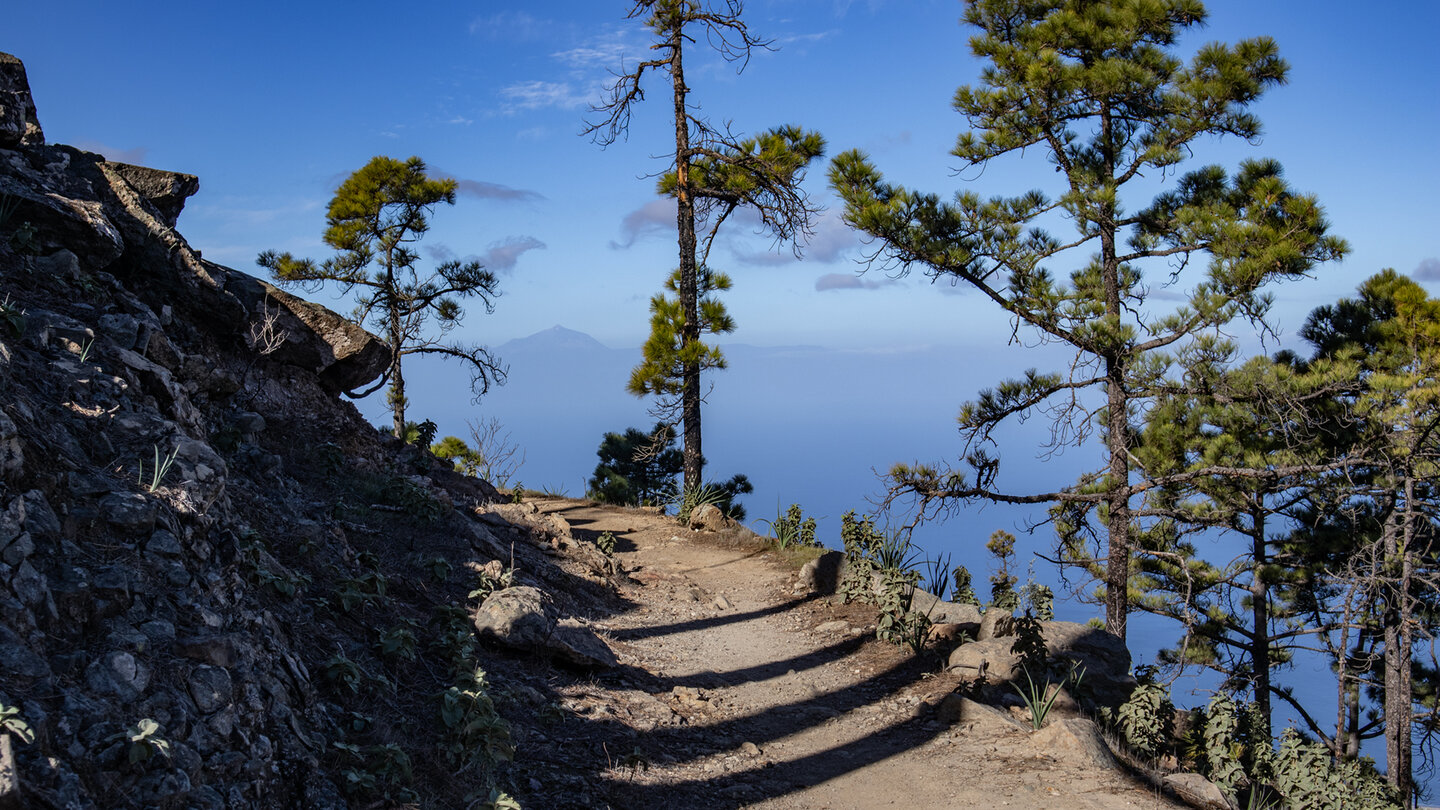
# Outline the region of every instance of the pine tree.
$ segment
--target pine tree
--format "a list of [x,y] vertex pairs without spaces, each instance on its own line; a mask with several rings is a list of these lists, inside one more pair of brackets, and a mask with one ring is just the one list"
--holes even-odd
[[753,35],[744,21],[742,0],[635,0],[628,18],[643,18],[656,39],[651,48],[658,55],[618,74],[607,102],[594,110],[603,117],[586,128],[601,145],[608,145],[627,134],[634,105],[643,99],[643,79],[655,70],[669,75],[675,138],[673,166],[659,181],[660,192],[676,198],[679,259],[677,291],[679,356],[683,359],[677,372],[679,421],[683,424],[684,485],[687,490],[700,488],[702,480],[701,379],[703,350],[695,348],[703,328],[699,287],[704,259],[697,256],[697,227],[709,229],[704,241],[706,256],[721,224],[738,208],[747,208],[757,215],[763,229],[784,242],[808,235],[815,210],[799,187],[807,164],[825,149],[821,136],[792,127],[780,127],[753,139],[738,140],[694,112],[684,74],[686,45],[702,38],[724,59],[742,71],[754,49],[770,47],[770,43]]
[[[1414,793],[1412,727],[1419,722],[1433,731],[1437,718],[1433,686],[1416,691],[1416,641],[1440,629],[1440,483],[1440,303],[1415,282],[1388,269],[1361,284],[1359,297],[1316,309],[1300,333],[1316,348],[1316,362],[1338,356],[1354,358],[1361,370],[1356,385],[1343,399],[1343,418],[1334,433],[1354,442],[1363,451],[1366,463],[1335,484],[1340,492],[1322,527],[1342,527],[1348,534],[1331,566],[1350,586],[1341,605],[1355,605],[1359,620],[1345,621],[1357,636],[1356,649],[1373,651],[1359,660],[1359,676],[1373,676],[1367,659],[1375,660],[1381,672],[1369,685],[1382,696],[1388,778],[1407,799]],[[1342,661],[1351,657],[1349,644],[1338,647]],[[1416,712],[1417,703],[1429,710]]]
[[[360,288],[354,320],[362,326],[377,320],[392,357],[383,381],[388,381],[394,436],[404,438],[406,399],[402,357],[413,354],[434,354],[459,360],[470,367],[472,389],[477,398],[505,379],[506,369],[484,347],[443,342],[443,337],[462,322],[461,298],[479,298],[488,315],[499,292],[497,277],[478,262],[447,261],[423,276],[415,265],[420,258],[411,246],[428,232],[428,218],[437,204],[455,204],[457,180],[428,177],[424,161],[414,156],[404,162],[378,155],[342,183],[330,203],[323,240],[338,253],[321,263],[267,250],[257,260],[283,285],[297,285],[313,292],[329,281],[338,284],[342,295]],[[438,336],[426,330],[433,316]]]
[[[684,327],[689,320],[678,296],[661,293],[651,298],[651,333],[643,348],[643,362],[633,369],[627,388],[637,396],[653,395],[659,399],[658,413],[674,413],[686,391],[686,369],[694,368],[703,371],[726,368],[725,356],[718,346],[705,344],[701,339],[684,340]],[[731,289],[731,279],[702,265],[697,272],[697,305],[698,335],[725,334],[735,331],[735,323],[714,293]],[[672,273],[665,286],[671,294],[679,293],[681,275],[678,270]]]
[[[893,494],[917,496],[922,517],[958,500],[981,498],[1010,503],[1051,503],[1060,507],[1068,555],[1100,578],[1108,631],[1124,638],[1133,552],[1132,500],[1145,486],[1131,479],[1138,408],[1155,394],[1178,350],[1240,318],[1259,322],[1269,308],[1268,283],[1302,277],[1317,263],[1341,256],[1345,244],[1330,235],[1316,200],[1290,190],[1273,160],[1246,161],[1232,177],[1217,165],[1200,168],[1173,180],[1170,188],[1139,210],[1127,206],[1123,191],[1143,176],[1147,184],[1173,175],[1199,143],[1220,135],[1256,140],[1260,122],[1246,109],[1269,88],[1284,82],[1287,66],[1268,37],[1202,47],[1186,65],[1171,52],[1179,35],[1205,21],[1204,6],[1193,0],[969,0],[964,20],[981,31],[970,40],[974,54],[987,61],[978,87],[960,87],[953,101],[973,129],[960,135],[953,153],[965,168],[980,168],[1011,154],[1044,154],[1054,167],[1060,191],[985,199],[967,190],[951,201],[888,184],[860,151],[846,152],[832,163],[831,182],[846,203],[845,220],[878,240],[878,261],[963,283],[1008,313],[1040,342],[1062,344],[1075,353],[1067,373],[1028,373],[985,392],[962,409],[960,423],[974,477],[947,467],[898,465],[892,472]],[[1018,495],[995,487],[999,463],[984,447],[999,424],[1039,409],[1053,418],[1057,443],[1082,443],[1097,429],[1103,444],[1103,466],[1066,490]],[[1156,312],[1151,275],[1158,272],[1173,296],[1182,280],[1193,281],[1180,308]],[[1050,233],[1046,226],[1068,220],[1075,228],[1067,238]],[[1204,262],[1198,281],[1189,265]],[[1068,267],[1068,277],[1055,274],[1054,265]]]
[[672,446],[676,438],[674,429],[662,422],[657,424],[648,434],[631,427],[623,433],[606,433],[597,451],[599,461],[589,482],[588,497],[605,503],[649,505],[673,492],[675,480],[683,466],[682,454]]
[[[1330,422],[1315,415],[1353,380],[1353,363],[1311,363],[1302,367],[1285,357],[1257,357],[1238,367],[1230,367],[1236,348],[1227,341],[1214,341],[1178,358],[1185,377],[1148,404],[1133,459],[1151,488],[1132,516],[1151,521],[1138,535],[1132,601],[1137,609],[1172,619],[1185,629],[1176,648],[1161,651],[1161,662],[1172,666],[1201,665],[1224,675],[1227,691],[1248,690],[1268,728],[1273,697],[1279,697],[1310,719],[1311,715],[1275,677],[1297,651],[1326,629],[1312,625],[1294,598],[1316,575],[1315,557],[1297,548],[1290,535],[1296,520],[1307,511],[1316,480],[1350,468],[1351,455],[1327,441]],[[1196,536],[1213,542],[1220,533],[1239,536],[1245,551],[1212,563],[1198,550]]]

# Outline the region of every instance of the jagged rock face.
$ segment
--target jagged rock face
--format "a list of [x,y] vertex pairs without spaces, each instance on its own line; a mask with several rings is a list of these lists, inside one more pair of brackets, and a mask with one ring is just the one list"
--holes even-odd
[[191,175],[108,161],[98,155],[60,145],[45,145],[37,123],[32,130],[34,107],[21,63],[0,53],[0,112],[28,115],[25,134],[6,139],[0,126],[0,192],[14,207],[8,221],[26,230],[18,248],[52,272],[75,276],[81,268],[108,273],[130,288],[154,313],[170,313],[224,341],[245,340],[251,348],[273,337],[275,345],[265,352],[272,362],[289,363],[319,376],[324,386],[335,392],[362,388],[380,377],[388,365],[389,348],[376,337],[323,308],[287,294],[244,273],[206,261],[174,230],[186,199],[198,191],[199,179]]
[[11,147],[21,144],[44,144],[44,138],[31,94],[23,63],[17,57],[0,51],[0,147]]
[[160,213],[163,222],[171,227],[175,226],[186,199],[199,191],[199,178],[193,175],[179,173],[115,162],[107,162],[107,166],[122,178]]

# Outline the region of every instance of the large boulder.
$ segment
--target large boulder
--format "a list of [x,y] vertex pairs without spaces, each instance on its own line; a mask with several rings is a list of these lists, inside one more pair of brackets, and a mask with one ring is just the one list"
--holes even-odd
[[836,593],[843,578],[846,558],[842,552],[834,550],[827,550],[814,559],[804,564],[799,571],[797,588],[807,592],[822,595],[830,595]]
[[474,617],[474,625],[481,638],[491,638],[509,647],[545,654],[586,669],[610,668],[619,662],[613,652],[596,634],[573,619],[558,619],[556,606],[548,595],[531,586],[518,586],[497,591],[486,598]]
[[1068,718],[1049,723],[1043,728],[1032,733],[1029,740],[1038,753],[1080,768],[1098,770],[1113,770],[1116,766],[1113,756],[1094,721],[1083,718]]
[[911,595],[910,611],[919,614],[927,616],[932,624],[973,624],[978,626],[981,621],[981,614],[978,607],[968,604],[943,601],[929,592],[919,588],[914,588]]
[[24,66],[21,60],[11,54],[0,52],[0,148],[12,148],[18,145],[44,144],[44,136],[39,123]]
[[[1123,641],[1103,630],[1086,624],[1053,621],[1041,623],[1041,631],[1050,659],[1075,661],[1085,671],[1078,685],[1071,688],[1079,695],[1088,696],[1097,706],[1113,706],[1122,704],[1134,689],[1135,681],[1129,672],[1130,654]],[[1016,639],[1012,636],[977,641],[957,647],[948,658],[948,668],[964,676],[994,682],[1023,680],[1018,655],[1011,649]],[[1056,667],[1055,681],[1068,672],[1068,666]]]
[[731,522],[719,508],[712,504],[703,504],[693,510],[689,519],[689,528],[705,531],[722,531],[731,526]]

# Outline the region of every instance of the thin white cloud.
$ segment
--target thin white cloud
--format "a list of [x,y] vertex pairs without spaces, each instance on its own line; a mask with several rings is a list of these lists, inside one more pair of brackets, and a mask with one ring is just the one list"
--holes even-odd
[[571,68],[582,69],[602,68],[607,70],[618,69],[626,54],[638,50],[635,46],[628,44],[629,34],[627,30],[608,25],[605,30],[578,46],[553,53],[553,57]]
[[1440,281],[1440,258],[1432,257],[1427,257],[1420,262],[1411,274],[1412,279],[1419,281]]
[[852,273],[833,273],[820,276],[815,283],[815,291],[840,290],[874,290],[895,285],[899,283],[898,279],[888,278],[881,280],[863,279]]
[[782,45],[802,43],[813,43],[822,41],[838,34],[839,29],[831,29],[826,31],[804,34],[797,34],[781,36],[777,38],[776,43]]
[[534,110],[548,108],[573,109],[588,106],[595,95],[589,90],[578,90],[570,82],[552,82],[534,80],[516,83],[503,88],[498,92],[505,101],[503,111],[510,114],[522,110]]
[[[830,264],[850,258],[861,243],[857,233],[837,214],[829,210],[822,212],[814,224],[813,234],[801,244],[801,256],[807,260]],[[771,266],[792,263],[797,260],[787,244],[771,245],[768,250],[746,250],[737,238],[743,227],[748,226],[752,233],[759,233],[760,221],[753,211],[743,210],[734,215],[719,239],[731,243],[731,254],[742,263],[763,266]]]
[[432,167],[428,175],[436,178],[456,180],[458,194],[483,199],[490,199],[504,201],[534,201],[546,199],[539,193],[531,190],[515,188],[493,182],[459,178],[452,174]]
[[837,214],[827,211],[820,216],[813,235],[806,247],[806,256],[813,260],[825,263],[833,263],[849,257],[851,253],[862,244],[856,231],[852,228]]
[[552,27],[551,23],[539,19],[523,11],[503,11],[498,13],[475,18],[469,25],[469,32],[473,35],[481,35],[491,39],[518,40],[532,40],[539,37]]
[[611,249],[627,249],[646,236],[657,233],[673,233],[675,227],[676,205],[674,199],[664,198],[648,202],[622,219],[621,226],[622,240],[610,242]]

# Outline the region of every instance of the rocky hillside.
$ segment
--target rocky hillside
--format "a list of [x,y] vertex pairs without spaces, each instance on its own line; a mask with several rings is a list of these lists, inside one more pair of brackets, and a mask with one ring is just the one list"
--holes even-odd
[[[194,176],[111,162],[96,154],[45,142],[21,62],[0,53],[0,705],[0,807],[324,807],[405,803],[459,808],[509,783],[504,764],[513,740],[503,716],[524,717],[543,705],[556,650],[571,679],[609,650],[576,620],[613,598],[608,562],[591,546],[567,549],[563,526],[522,506],[495,505],[496,491],[376,432],[339,394],[379,379],[387,350],[373,335],[251,276],[207,261],[174,229],[183,204],[200,186]],[[483,594],[511,581],[535,588],[526,650],[506,660],[508,689],[523,697],[495,703],[481,674],[471,612]]]

